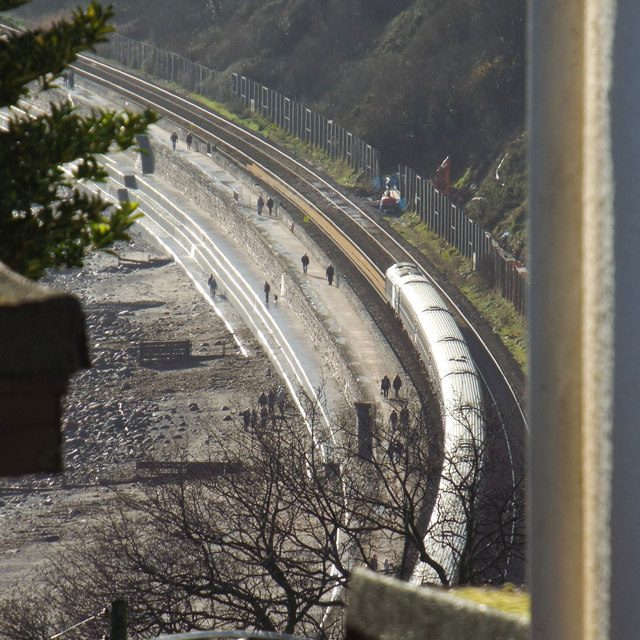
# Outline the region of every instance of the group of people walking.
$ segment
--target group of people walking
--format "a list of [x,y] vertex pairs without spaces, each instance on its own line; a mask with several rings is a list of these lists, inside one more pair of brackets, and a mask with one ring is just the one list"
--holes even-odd
[[381,568],[376,553],[373,553],[369,561],[369,565],[372,570],[377,571],[382,570],[382,572],[386,574],[391,573],[395,570],[394,564],[385,558],[382,564]]
[[[178,140],[178,133],[174,130],[170,137],[171,145],[175,152]],[[193,134],[189,131],[186,136],[185,141],[187,146],[187,150],[190,150],[193,142]]]
[[398,398],[400,389],[402,385],[402,381],[398,373],[391,383],[389,377],[385,374],[381,381],[381,394],[386,398],[388,397],[390,388],[393,387],[395,393],[395,397]]
[[409,410],[405,401],[402,407],[398,413],[394,408],[390,413],[389,420],[394,433],[398,427],[402,431],[406,431],[409,423]]
[[270,419],[275,428],[277,413],[275,409],[277,403],[281,418],[285,416],[286,402],[286,393],[283,387],[279,387],[278,391],[271,389],[266,393],[263,391],[257,399],[257,407],[244,409],[240,414],[243,419],[243,427],[246,432],[250,429],[255,430],[259,421],[261,429],[265,429]]
[[[257,212],[259,216],[261,216],[265,203],[263,196],[260,194],[257,201]],[[269,217],[273,215],[274,202],[271,196],[269,196],[266,202],[266,205],[269,213]]]
[[[329,286],[332,285],[335,273],[335,270],[332,264],[329,264],[325,272]],[[271,289],[271,284],[265,279],[263,290],[266,304],[269,304]],[[302,268],[305,275],[308,273],[308,267],[311,260],[306,252],[301,258]],[[274,301],[277,305],[278,296],[274,294]]]
[[[332,264],[329,264],[325,271],[325,274],[327,278],[328,283],[331,287],[335,274],[335,270]],[[307,253],[304,253],[301,259],[303,274],[307,275],[308,271],[308,267],[310,263],[310,259]]]

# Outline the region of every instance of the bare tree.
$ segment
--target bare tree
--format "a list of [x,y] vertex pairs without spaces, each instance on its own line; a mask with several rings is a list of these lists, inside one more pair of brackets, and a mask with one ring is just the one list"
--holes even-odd
[[[499,493],[484,468],[488,442],[466,438],[466,445],[446,460],[436,427],[417,404],[394,425],[374,418],[374,455],[363,459],[353,414],[335,416],[331,428],[324,427],[314,404],[308,407],[305,421],[279,416],[250,432],[230,423],[210,435],[205,462],[194,463],[176,452],[174,473],[116,491],[92,529],[91,540],[69,543],[64,554],[56,558],[43,588],[48,609],[66,615],[56,625],[83,619],[98,607],[118,597],[128,601],[130,633],[141,637],[198,630],[247,628],[335,639],[343,633],[341,613],[351,568],[356,564],[372,566],[373,552],[387,559],[389,573],[408,578],[417,559],[430,565],[446,584],[448,575],[430,548],[430,535],[439,535],[438,543],[447,545],[448,518],[464,519],[466,545],[454,545],[461,581],[480,581],[486,574],[498,579],[514,546],[512,523],[515,495]],[[436,522],[431,516],[437,490],[454,494],[458,507],[454,514],[440,508]],[[0,606],[0,626],[7,621],[8,609]]]

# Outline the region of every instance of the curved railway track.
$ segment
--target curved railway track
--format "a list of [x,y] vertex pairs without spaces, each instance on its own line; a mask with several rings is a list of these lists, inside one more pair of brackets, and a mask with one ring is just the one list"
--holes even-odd
[[105,85],[137,105],[154,109],[196,135],[278,194],[291,205],[300,223],[306,218],[314,224],[306,225],[315,239],[326,245],[327,240],[337,248],[336,262],[343,273],[348,274],[351,286],[369,305],[384,305],[384,273],[394,262],[409,261],[419,264],[438,289],[458,318],[502,422],[511,424],[510,431],[520,432],[521,439],[527,431],[525,413],[516,389],[465,311],[431,275],[424,256],[393,235],[372,215],[318,174],[260,137],[228,121],[196,102],[94,58],[82,57],[76,67],[77,72],[96,83]]
[[[355,292],[369,308],[394,347],[404,341],[403,354],[414,349],[398,327],[384,297],[384,273],[393,263],[408,261],[420,265],[456,315],[493,401],[505,437],[506,453],[515,468],[522,465],[511,456],[514,449],[523,450],[527,428],[525,414],[516,390],[462,306],[431,276],[429,266],[424,256],[393,235],[371,213],[334,187],[321,176],[256,135],[222,118],[202,105],[92,57],[82,56],[74,67],[76,72],[93,82],[107,87],[132,103],[151,108],[194,134],[273,191],[292,206],[288,210],[299,223],[308,220],[313,224],[305,225],[308,233],[324,247],[329,242],[334,248],[328,252]],[[421,366],[415,363],[407,371],[417,373]],[[412,375],[413,380],[424,379],[423,375]]]

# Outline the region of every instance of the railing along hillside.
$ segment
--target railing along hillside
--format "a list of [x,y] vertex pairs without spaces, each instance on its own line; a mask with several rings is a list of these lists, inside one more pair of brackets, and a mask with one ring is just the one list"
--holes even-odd
[[[114,33],[108,42],[99,48],[99,54],[125,66],[142,71],[214,100],[225,100],[232,96],[239,100],[244,106],[306,143],[322,150],[332,158],[344,161],[350,168],[363,174],[375,188],[380,188],[380,152],[332,120],[310,108],[262,84],[237,73],[224,73],[207,68],[182,56],[130,38]],[[442,193],[436,189],[431,181],[419,175],[409,167],[403,166],[399,170],[401,196],[407,209],[415,210],[421,221],[473,263],[474,267],[483,274],[521,314],[526,310],[526,267],[501,248],[494,238]]]
[[402,166],[398,168],[401,198],[405,200],[407,209],[413,210],[430,229],[472,262],[473,268],[483,274],[501,293],[504,298],[510,301],[522,315],[526,310],[526,292],[527,270],[524,264],[517,260],[499,246],[498,242],[486,230],[467,215],[462,207],[457,206],[443,193],[436,189],[432,181],[424,178],[408,167]]

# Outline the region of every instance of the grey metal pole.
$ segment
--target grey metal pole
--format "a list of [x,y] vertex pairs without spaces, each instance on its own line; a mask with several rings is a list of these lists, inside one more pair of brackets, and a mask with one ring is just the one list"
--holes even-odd
[[117,599],[112,602],[111,611],[111,635],[110,640],[126,640],[127,634],[127,605],[125,601],[121,599]]

